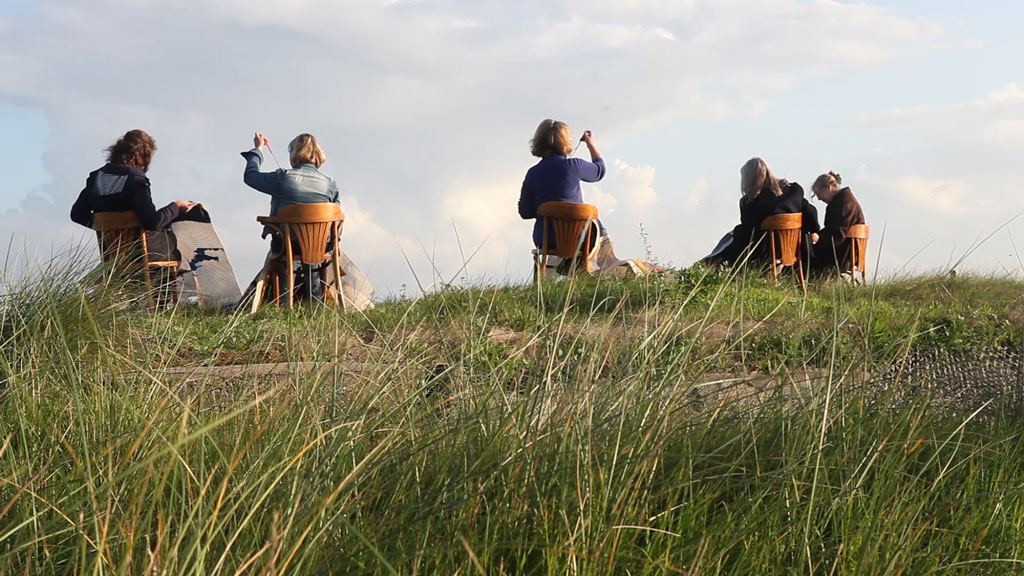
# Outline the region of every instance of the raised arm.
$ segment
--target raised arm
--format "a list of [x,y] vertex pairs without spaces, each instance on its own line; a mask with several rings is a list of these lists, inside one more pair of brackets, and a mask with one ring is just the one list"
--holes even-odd
[[601,180],[605,174],[605,164],[594,142],[591,130],[585,130],[581,139],[587,146],[591,159],[590,163],[584,162],[579,162],[580,179],[587,182],[596,182]]
[[267,173],[259,172],[263,159],[262,148],[270,142],[258,131],[254,137],[254,148],[240,154],[247,160],[243,175],[243,181],[250,187],[267,194],[272,194],[278,190],[283,172],[281,170]]

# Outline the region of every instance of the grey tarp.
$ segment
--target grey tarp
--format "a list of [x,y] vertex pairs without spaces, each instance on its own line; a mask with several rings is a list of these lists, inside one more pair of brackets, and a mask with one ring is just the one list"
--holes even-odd
[[232,307],[240,300],[241,295],[235,274],[224,248],[210,220],[208,212],[198,204],[180,220],[171,224],[169,228],[176,238],[177,248],[181,255],[179,273],[178,292],[180,301],[219,307]]

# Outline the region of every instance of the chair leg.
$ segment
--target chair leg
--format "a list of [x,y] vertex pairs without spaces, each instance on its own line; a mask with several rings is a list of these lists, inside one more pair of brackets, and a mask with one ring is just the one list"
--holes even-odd
[[293,265],[293,252],[290,233],[290,228],[286,222],[284,232],[284,240],[286,257],[285,264],[285,269],[287,276],[287,294],[286,296],[287,306],[290,310],[293,307],[295,283]]
[[250,308],[250,313],[256,313],[262,305],[262,301],[265,295],[266,287],[265,275],[261,272],[261,278],[258,280],[253,292],[253,299]]
[[196,298],[196,303],[201,304],[203,300],[201,290],[200,280],[193,270],[192,274],[193,280],[195,286]]
[[770,264],[774,281],[778,280],[779,267],[777,263],[777,255],[775,245],[776,240],[774,231],[769,234],[770,245],[770,249],[771,259]]
[[257,282],[253,292],[253,300],[250,309],[250,313],[256,313],[262,307],[264,298],[265,298],[271,278],[271,272],[270,267],[272,263],[269,259],[265,262],[263,270],[260,273],[260,277]]
[[[344,312],[345,306],[342,277],[344,274],[340,264],[339,248],[336,241],[332,253],[332,262],[334,269],[334,277],[335,290],[337,294],[338,302]],[[335,238],[337,239],[339,235],[339,228],[335,223]]]

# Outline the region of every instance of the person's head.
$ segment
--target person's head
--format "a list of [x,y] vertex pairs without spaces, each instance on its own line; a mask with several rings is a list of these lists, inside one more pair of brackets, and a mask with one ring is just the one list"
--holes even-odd
[[830,171],[829,173],[823,174],[817,178],[812,186],[812,194],[827,204],[831,202],[840,188],[842,181],[841,176],[837,173]]
[[557,155],[569,155],[573,150],[571,131],[566,123],[550,119],[546,119],[540,123],[530,143],[532,155],[541,158]]
[[136,129],[127,132],[111,146],[106,149],[108,163],[125,165],[134,167],[144,172],[148,171],[149,166],[157,147],[154,139],[145,131]]
[[760,192],[766,188],[770,190],[776,196],[782,196],[782,191],[779,183],[765,162],[758,156],[747,161],[740,170],[741,174],[741,183],[742,201],[746,202],[751,200],[757,196]]
[[297,168],[302,165],[307,164],[311,164],[318,168],[326,162],[326,156],[315,137],[309,133],[304,133],[297,136],[289,143],[288,148],[290,163],[293,168]]

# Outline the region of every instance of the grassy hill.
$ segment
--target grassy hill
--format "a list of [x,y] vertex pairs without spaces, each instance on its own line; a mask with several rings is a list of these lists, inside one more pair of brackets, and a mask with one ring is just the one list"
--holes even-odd
[[1024,283],[1002,278],[910,277],[857,288],[840,283],[813,283],[806,298],[792,284],[694,267],[673,275],[640,280],[581,280],[530,286],[452,289],[414,301],[389,302],[363,315],[314,306],[245,316],[190,309],[148,311],[126,303],[123,286],[85,287],[66,278],[49,278],[9,288],[0,307],[0,573],[256,574],[789,574],[981,574],[1019,571],[1024,563],[1024,426],[1020,408]]

